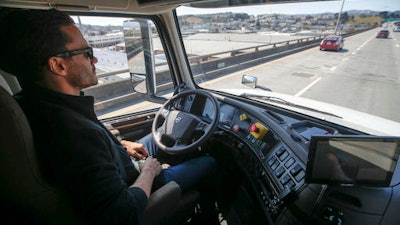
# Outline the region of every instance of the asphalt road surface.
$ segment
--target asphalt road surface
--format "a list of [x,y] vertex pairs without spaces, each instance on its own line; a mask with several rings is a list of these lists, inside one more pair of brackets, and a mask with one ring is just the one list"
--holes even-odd
[[317,47],[248,69],[210,81],[203,83],[203,87],[211,88],[215,87],[222,88],[245,88],[240,83],[242,74],[248,74],[258,77],[258,85],[268,87],[273,91],[312,99],[350,108],[392,120],[400,122],[400,32],[391,32],[388,39],[382,39],[374,38],[379,28],[345,38],[344,49],[338,52],[328,51],[320,51]]

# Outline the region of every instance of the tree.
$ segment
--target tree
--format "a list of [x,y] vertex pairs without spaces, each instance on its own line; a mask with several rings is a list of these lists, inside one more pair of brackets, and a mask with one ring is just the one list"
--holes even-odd
[[387,18],[388,17],[388,13],[390,12],[387,11],[383,11],[379,13],[379,16],[382,18]]
[[347,12],[343,12],[345,13],[342,13],[341,18],[341,22],[344,23],[348,21],[349,19],[348,13]]

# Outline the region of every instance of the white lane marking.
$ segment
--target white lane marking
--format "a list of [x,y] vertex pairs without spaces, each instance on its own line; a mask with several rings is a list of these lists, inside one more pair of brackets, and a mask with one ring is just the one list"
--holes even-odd
[[355,51],[350,54],[354,55],[355,54],[365,46],[368,42],[374,38],[375,38],[375,34],[374,36],[372,36],[358,47]]
[[301,92],[299,92],[294,96],[298,97],[308,90],[309,89],[318,82],[319,82],[322,77],[319,77],[311,83],[300,91]]
[[330,67],[330,71],[332,71],[336,69],[338,67],[335,66],[331,68]]

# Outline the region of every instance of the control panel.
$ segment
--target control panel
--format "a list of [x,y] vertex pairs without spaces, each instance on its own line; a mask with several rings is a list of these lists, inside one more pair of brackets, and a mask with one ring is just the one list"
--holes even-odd
[[304,183],[305,171],[305,167],[303,163],[285,146],[281,145],[269,154],[266,160],[267,169],[274,179],[275,182],[281,191],[286,190],[294,190],[298,187],[301,187]]

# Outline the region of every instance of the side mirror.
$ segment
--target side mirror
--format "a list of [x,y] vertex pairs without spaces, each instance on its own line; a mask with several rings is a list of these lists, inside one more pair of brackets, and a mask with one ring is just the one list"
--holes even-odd
[[147,19],[136,18],[135,20],[124,21],[124,34],[127,57],[128,57],[129,71],[131,75],[131,83],[134,91],[141,94],[150,95],[154,95],[156,91],[155,82],[155,68],[153,48],[151,27]]
[[146,80],[146,76],[143,74],[136,74],[132,73],[130,74],[132,89],[133,87],[133,91],[138,93],[145,94],[147,93]]
[[153,44],[153,40],[157,35],[155,27],[151,20],[143,18],[134,18],[136,19],[124,21],[124,33],[126,53],[127,53],[131,84],[134,92],[141,95],[143,99],[157,103],[164,103],[167,99],[164,97],[157,95],[157,86],[156,59],[155,57],[156,53]]
[[257,88],[267,91],[273,91],[269,88],[257,85],[257,77],[245,74],[241,76],[243,77],[242,78],[241,83],[244,85],[254,89]]
[[252,75],[248,75],[244,74],[246,75],[242,75],[242,78],[241,83],[244,85],[254,89],[255,88],[257,87],[257,77],[251,76]]

